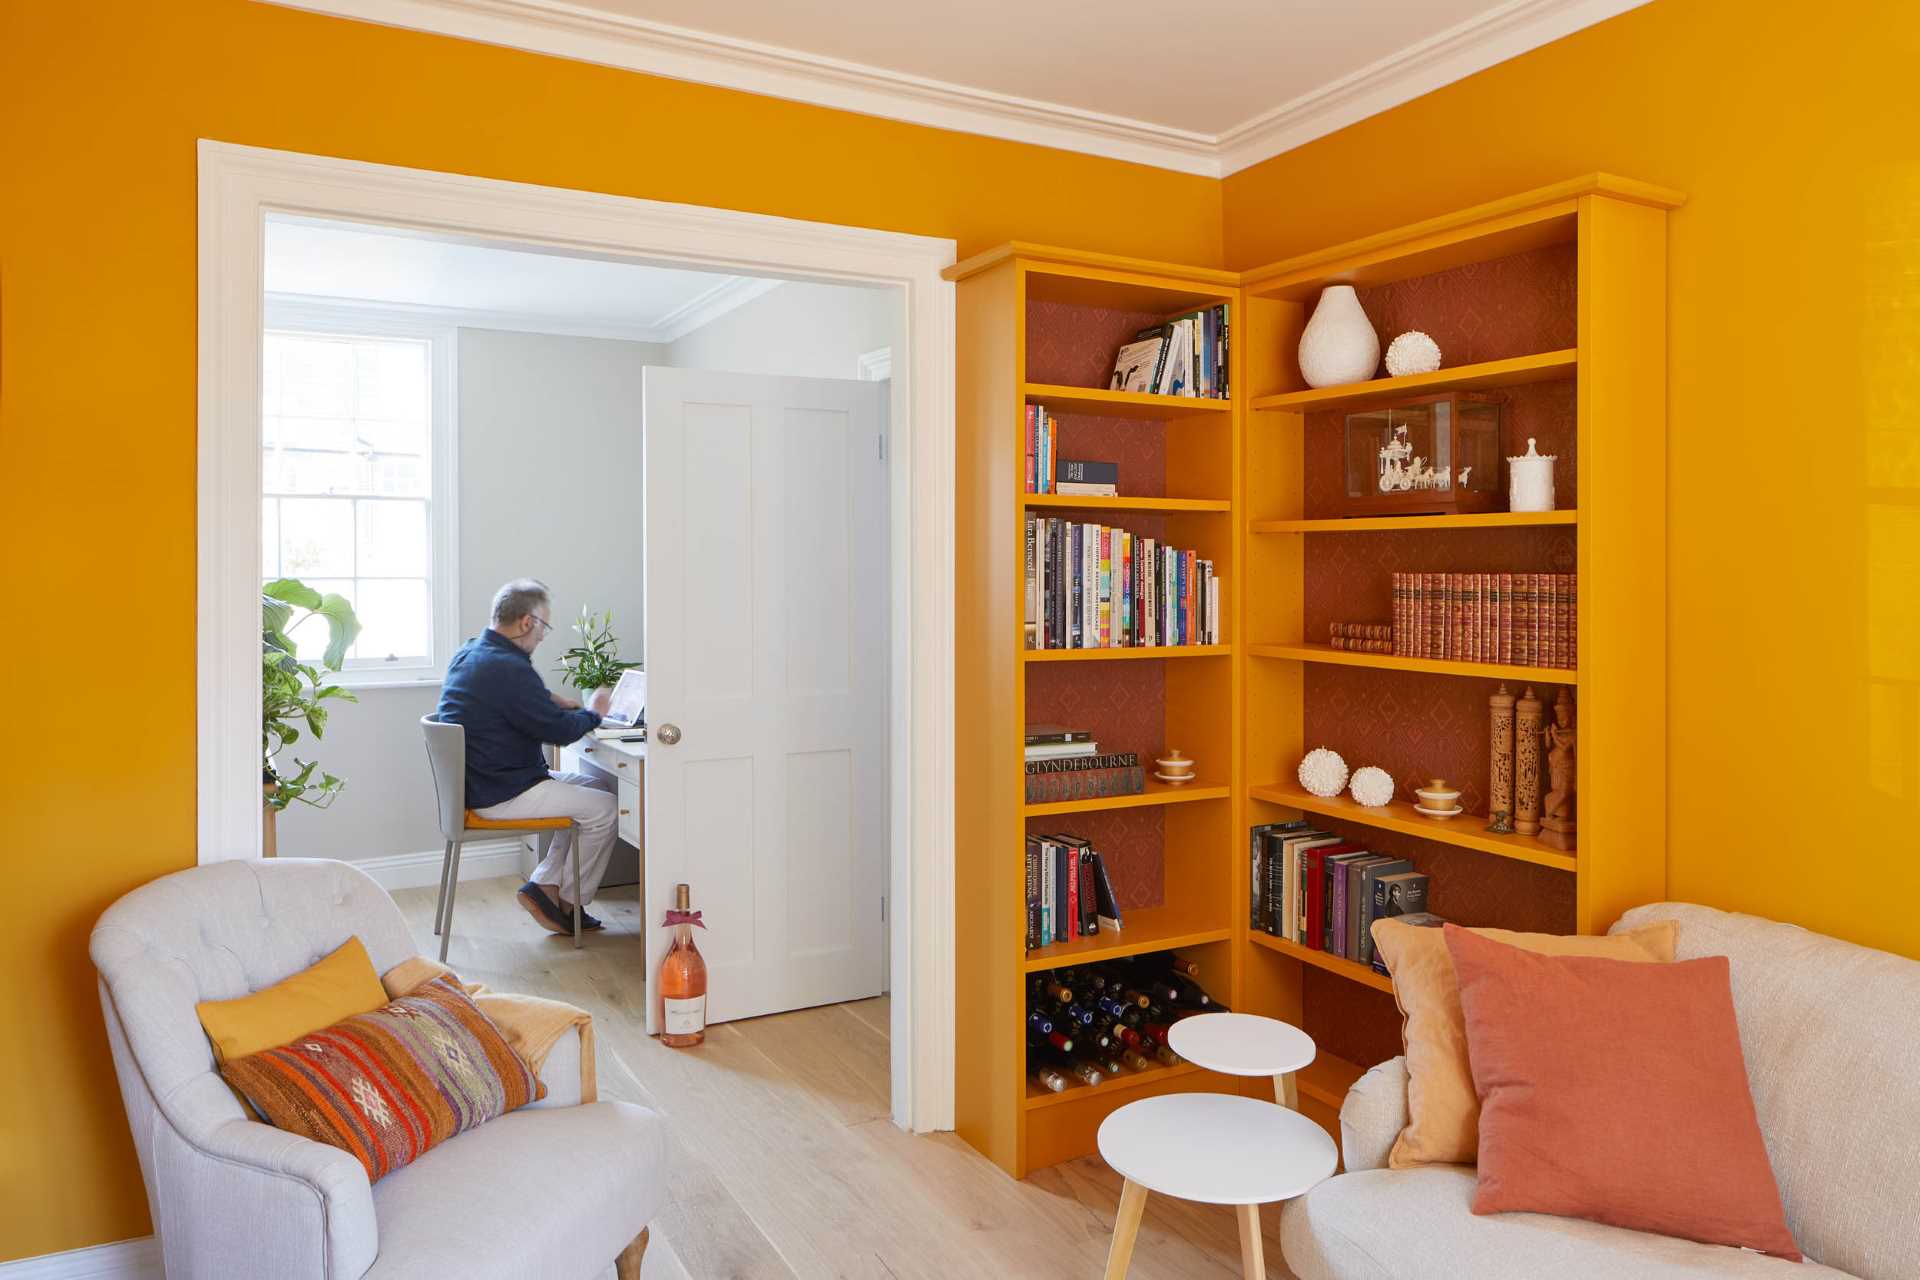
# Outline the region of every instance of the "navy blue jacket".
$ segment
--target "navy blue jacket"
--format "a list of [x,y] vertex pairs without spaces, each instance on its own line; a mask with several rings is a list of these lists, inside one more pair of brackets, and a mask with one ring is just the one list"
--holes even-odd
[[466,806],[477,809],[507,801],[550,777],[541,744],[566,744],[576,741],[601,723],[601,716],[587,709],[565,710],[554,704],[529,655],[489,628],[462,646],[450,660],[438,708],[439,719],[465,727]]

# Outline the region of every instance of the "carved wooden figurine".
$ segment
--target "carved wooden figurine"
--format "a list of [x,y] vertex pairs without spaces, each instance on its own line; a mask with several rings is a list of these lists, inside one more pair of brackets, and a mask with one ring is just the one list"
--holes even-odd
[[1504,834],[1513,833],[1514,751],[1514,714],[1515,698],[1503,682],[1489,700],[1491,734],[1488,832]]
[[1555,703],[1552,723],[1543,729],[1550,788],[1544,800],[1541,841],[1564,851],[1572,851],[1576,846],[1575,831],[1576,741],[1575,710],[1571,692],[1563,686]]
[[1516,704],[1515,750],[1516,758],[1515,781],[1515,830],[1520,834],[1531,836],[1539,832],[1543,704],[1529,685]]

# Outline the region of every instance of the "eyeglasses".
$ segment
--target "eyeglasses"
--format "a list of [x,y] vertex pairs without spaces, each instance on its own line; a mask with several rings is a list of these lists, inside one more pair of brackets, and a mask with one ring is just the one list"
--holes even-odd
[[549,620],[538,615],[530,614],[528,616],[538,623],[547,630],[553,629],[553,625]]

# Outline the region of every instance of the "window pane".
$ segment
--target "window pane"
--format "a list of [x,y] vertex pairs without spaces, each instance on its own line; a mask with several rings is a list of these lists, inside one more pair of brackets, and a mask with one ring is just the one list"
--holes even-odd
[[364,501],[357,504],[359,547],[358,572],[362,574],[398,577],[427,575],[430,562],[425,502],[404,501]]
[[267,340],[279,346],[282,354],[278,410],[285,417],[350,418],[353,414],[352,400],[354,351],[351,343],[335,338],[283,335]]
[[356,406],[353,415],[359,419],[404,423],[424,423],[428,416],[427,342],[389,339],[385,341],[366,341],[356,344]]
[[352,419],[343,416],[336,418],[288,416],[277,419],[273,426],[273,439],[278,448],[352,452],[357,446]]
[[351,499],[286,499],[281,502],[280,519],[281,572],[288,576],[307,578],[318,575],[345,576],[354,573],[354,525]]
[[419,660],[429,655],[431,633],[429,595],[424,579],[362,580],[357,585],[357,594],[352,597],[363,628],[354,650],[356,661],[377,663],[391,658]]
[[267,498],[262,502],[262,576],[270,580],[280,576],[278,565],[280,551],[279,538],[278,499]]
[[428,463],[425,458],[396,456],[389,454],[376,454],[371,461],[372,482],[370,492],[384,496],[424,498],[430,496]]
[[365,491],[368,466],[364,456],[351,453],[284,450],[269,456],[267,490],[296,494],[356,494]]
[[425,422],[393,422],[363,418],[354,420],[353,427],[354,440],[359,448],[394,454],[425,456],[429,451],[429,430]]

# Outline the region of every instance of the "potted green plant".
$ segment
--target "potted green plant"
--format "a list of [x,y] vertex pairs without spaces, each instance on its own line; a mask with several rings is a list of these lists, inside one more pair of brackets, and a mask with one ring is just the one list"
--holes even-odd
[[641,668],[641,662],[620,660],[617,655],[618,641],[612,630],[610,610],[597,615],[583,609],[579,618],[571,627],[579,640],[562,654],[560,662],[563,679],[584,694],[617,684],[623,671]]
[[[279,754],[306,733],[316,740],[322,739],[327,721],[329,700],[358,701],[351,691],[333,682],[328,673],[340,671],[345,655],[362,628],[349,601],[341,595],[321,592],[296,579],[277,579],[262,589],[262,641],[263,856],[274,856],[277,850],[276,813],[297,801],[320,809],[329,806],[346,784],[343,778],[318,770],[317,763],[294,757],[291,771],[278,762]],[[318,666],[300,658],[291,632],[315,618],[325,620],[329,639]]]

